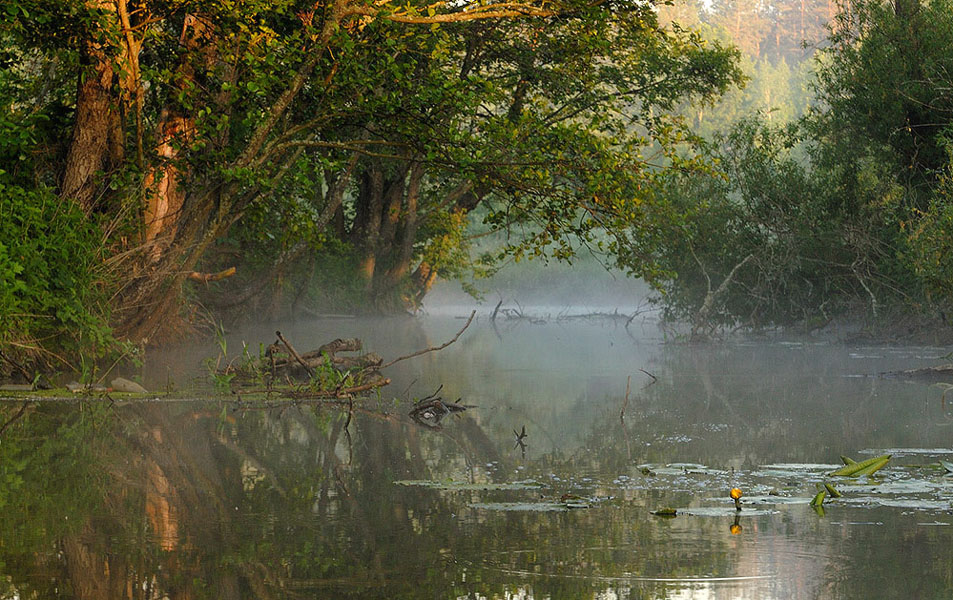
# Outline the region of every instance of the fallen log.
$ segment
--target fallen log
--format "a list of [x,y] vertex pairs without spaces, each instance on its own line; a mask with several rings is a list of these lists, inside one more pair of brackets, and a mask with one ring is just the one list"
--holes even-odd
[[[340,371],[363,369],[371,369],[382,366],[383,360],[378,354],[372,352],[357,356],[335,356],[339,352],[351,352],[360,351],[363,346],[362,340],[356,338],[336,339],[316,349],[299,355],[281,334],[277,332],[279,338],[277,342],[269,346],[265,356],[271,359],[270,367],[273,372],[288,372],[289,375],[298,376],[298,367],[303,368],[309,376],[314,376],[314,371],[325,366],[329,362],[331,366]],[[291,356],[280,355],[282,346],[288,350]]]
[[900,377],[941,380],[953,379],[953,364],[947,364],[935,366],[881,373],[881,376],[896,377]]
[[314,368],[307,364],[288,341],[283,337],[280,331],[275,331],[278,338],[284,345],[297,362],[303,366],[310,376],[314,377]]
[[305,354],[304,358],[322,357],[325,354],[333,355],[339,352],[357,352],[362,350],[363,345],[361,340],[357,338],[339,338],[323,345],[316,350]]

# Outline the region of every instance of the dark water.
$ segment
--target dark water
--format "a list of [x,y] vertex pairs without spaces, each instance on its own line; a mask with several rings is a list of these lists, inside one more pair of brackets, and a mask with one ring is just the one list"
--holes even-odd
[[[953,414],[939,386],[861,375],[938,363],[948,349],[855,347],[771,342],[698,347],[662,343],[653,326],[607,321],[503,322],[494,330],[484,318],[447,349],[395,365],[387,373],[395,380],[380,396],[358,406],[350,423],[342,408],[301,405],[265,409],[251,402],[200,401],[36,403],[0,435],[0,598],[948,598],[953,596],[953,477],[944,477],[938,460],[953,460]],[[282,328],[301,350],[343,336],[362,336],[367,348],[391,357],[445,342],[464,324],[458,318],[324,321]],[[148,357],[146,380],[152,389],[186,388],[190,373],[201,373],[198,356],[218,351],[209,345]],[[412,402],[441,386],[442,397],[478,407],[442,420],[440,429],[427,429],[407,417]],[[877,479],[854,482],[826,476],[845,454],[861,460],[886,451],[895,456]],[[823,515],[806,504],[823,481],[834,482],[845,497],[824,504]],[[240,340],[272,342],[273,327],[228,339],[229,354],[240,351]],[[745,506],[738,514],[727,495],[732,486],[744,490]],[[0,404],[0,422],[7,423],[23,403]],[[653,516],[651,510],[678,508],[675,519]],[[516,445],[515,431],[525,427],[525,455]]]

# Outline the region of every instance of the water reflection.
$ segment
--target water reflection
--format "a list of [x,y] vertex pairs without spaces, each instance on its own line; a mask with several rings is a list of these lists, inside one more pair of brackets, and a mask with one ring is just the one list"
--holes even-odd
[[[949,449],[949,430],[939,388],[855,375],[919,365],[918,350],[862,350],[828,346],[767,344],[705,348],[664,345],[607,324],[558,324],[476,327],[447,350],[401,364],[384,396],[356,406],[352,422],[338,406],[293,405],[270,409],[219,401],[157,402],[131,405],[39,403],[5,430],[0,441],[0,598],[59,598],[795,598],[948,597],[953,589],[953,531],[950,514],[951,488],[931,474],[930,504],[920,508],[856,502],[831,505],[822,519],[805,504],[828,464],[873,448]],[[318,323],[295,330],[295,339],[323,341],[344,335],[364,337],[366,347],[390,357],[443,342],[461,327],[460,320],[412,321]],[[443,397],[477,407],[443,416],[436,430],[411,419],[411,399],[429,396],[441,384]],[[900,455],[886,485],[908,482],[934,454]],[[649,512],[669,505],[693,513],[663,520]],[[728,489],[744,488],[743,510],[737,514]],[[0,405],[0,421],[5,423],[22,405]],[[514,430],[525,436],[526,448],[514,444]],[[854,498],[874,495],[857,487]]]

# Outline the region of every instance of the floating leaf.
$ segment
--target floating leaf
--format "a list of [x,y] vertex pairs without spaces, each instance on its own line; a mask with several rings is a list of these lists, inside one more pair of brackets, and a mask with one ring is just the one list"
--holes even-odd
[[653,511],[650,513],[656,516],[671,518],[676,517],[678,513],[676,509],[668,507]]
[[946,461],[940,460],[940,465],[949,473],[953,473],[953,463]]
[[858,463],[847,465],[831,473],[832,476],[837,476],[856,477],[862,475],[869,475],[886,465],[891,456],[889,454],[869,459]]
[[846,467],[847,466],[857,464],[857,461],[854,460],[846,456],[842,455],[841,454],[840,458]]
[[827,492],[833,498],[839,498],[843,496],[839,491],[834,488],[834,486],[829,483],[825,483],[824,486]]
[[855,473],[854,476],[868,476],[879,470],[885,466],[888,462],[890,457],[886,456],[887,457],[882,457],[878,460]]
[[826,490],[822,490],[817,493],[811,501],[810,504],[813,507],[818,507],[823,505],[824,500],[826,496]]

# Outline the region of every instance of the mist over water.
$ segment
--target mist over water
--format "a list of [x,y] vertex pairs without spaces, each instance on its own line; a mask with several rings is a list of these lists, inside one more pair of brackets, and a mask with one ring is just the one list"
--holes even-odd
[[[185,391],[185,401],[111,406],[108,422],[123,425],[86,434],[73,407],[42,405],[31,418],[31,427],[78,427],[69,448],[85,448],[87,466],[103,474],[100,500],[15,517],[44,530],[59,531],[43,519],[89,522],[101,542],[90,550],[129,558],[129,568],[115,558],[112,571],[165,592],[201,579],[212,597],[257,597],[252,589],[293,590],[305,597],[380,598],[830,598],[947,597],[953,589],[953,477],[945,477],[937,461],[950,459],[953,413],[940,387],[877,374],[941,362],[949,348],[852,346],[822,341],[741,340],[702,346],[669,342],[653,318],[568,317],[604,303],[560,294],[537,299],[507,291],[525,314],[490,316],[496,302],[464,303],[442,291],[417,317],[331,318],[255,325],[225,336],[229,360],[273,342],[277,328],[302,352],[339,337],[357,337],[386,360],[447,342],[460,330],[473,307],[478,317],[453,345],[388,367],[393,383],[349,413],[340,405],[285,403],[269,409],[250,401],[204,399]],[[146,382],[157,391],[170,377],[181,394],[221,347],[213,340],[148,356]],[[895,455],[876,479],[846,480],[828,477],[844,455],[860,460],[888,452]],[[429,429],[409,417],[414,402],[438,391],[443,400],[469,406]],[[817,512],[807,505],[819,485],[832,481],[845,494]],[[25,561],[14,578],[35,583],[50,571]],[[727,494],[733,486],[743,490],[743,511],[737,512]],[[29,445],[38,433],[27,430],[11,443]],[[673,520],[651,514],[664,507],[678,510]],[[89,477],[86,469],[75,468],[66,477]],[[77,576],[61,572],[63,585]],[[142,498],[143,505],[114,499]]]
[[432,315],[453,315],[471,309],[484,309],[490,313],[501,300],[501,309],[515,310],[525,315],[538,316],[554,316],[575,314],[619,312],[630,316],[635,313],[656,315],[658,311],[648,303],[654,292],[643,281],[631,278],[618,271],[607,269],[591,260],[578,265],[556,263],[542,267],[538,265],[515,265],[486,280],[478,280],[473,284],[482,296],[475,298],[466,292],[458,282],[440,281],[425,299],[421,312]]

